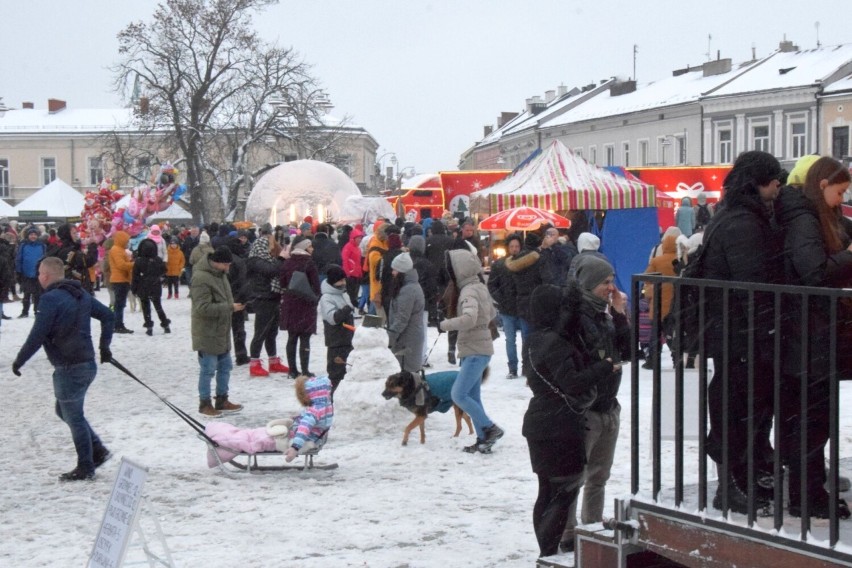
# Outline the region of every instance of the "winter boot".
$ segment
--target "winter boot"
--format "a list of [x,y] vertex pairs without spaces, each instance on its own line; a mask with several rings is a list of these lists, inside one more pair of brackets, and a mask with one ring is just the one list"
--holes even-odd
[[227,414],[231,414],[239,412],[243,409],[243,405],[235,403],[230,402],[228,399],[228,395],[216,395],[215,398],[215,410]]
[[449,351],[448,354],[448,362],[454,366],[457,362],[456,358],[455,353],[454,351]]
[[505,430],[501,429],[496,423],[491,426],[482,430],[486,435],[485,439],[486,443],[493,445],[496,441],[503,437]]
[[269,357],[269,373],[289,373],[290,368],[283,364],[282,365],[280,358],[276,356],[277,357]]
[[167,319],[166,320],[161,322],[161,326],[166,334],[172,333],[171,332],[170,327],[171,320]]
[[168,294],[167,299],[172,299],[173,295],[171,292],[169,293]]
[[238,354],[235,354],[235,365],[240,366],[247,364],[252,360],[245,354],[241,353]]
[[260,359],[251,359],[250,368],[249,367],[251,377],[265,377],[269,376],[269,372],[263,368],[262,363]]
[[179,291],[175,291],[174,296],[175,299],[179,299]]
[[211,402],[211,399],[201,399],[199,407],[199,413],[211,417],[218,417],[222,415],[222,412],[214,408]]
[[93,447],[93,462],[96,469],[112,458],[113,454],[103,445]]

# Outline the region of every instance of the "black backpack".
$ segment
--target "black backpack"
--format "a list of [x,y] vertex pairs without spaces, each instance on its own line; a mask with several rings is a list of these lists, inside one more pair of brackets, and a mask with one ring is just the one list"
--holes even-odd
[[696,211],[695,215],[696,227],[706,227],[710,220],[712,216],[710,212],[709,207],[706,203],[702,205],[698,205]]

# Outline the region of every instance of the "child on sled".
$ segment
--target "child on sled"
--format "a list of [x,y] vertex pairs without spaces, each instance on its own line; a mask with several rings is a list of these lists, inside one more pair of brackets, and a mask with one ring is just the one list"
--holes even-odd
[[327,432],[332,425],[334,413],[331,397],[332,384],[327,376],[311,377],[301,375],[295,381],[296,398],[305,407],[299,416],[289,419],[272,420],[267,426],[267,433],[275,439],[276,449],[285,454],[285,460],[291,463],[300,453],[323,446]]

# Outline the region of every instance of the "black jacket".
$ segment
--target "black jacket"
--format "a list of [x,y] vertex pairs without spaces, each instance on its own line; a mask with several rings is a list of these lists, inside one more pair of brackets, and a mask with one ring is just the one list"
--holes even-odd
[[[783,284],[783,266],[781,236],[766,206],[756,198],[737,195],[738,199],[721,204],[705,231],[704,278],[729,281]],[[730,339],[731,358],[743,358],[747,356],[748,334],[748,297],[746,292],[732,292],[729,297]],[[773,350],[774,302],[771,294],[755,294],[755,352],[771,358]],[[708,322],[707,343],[711,356],[721,356],[722,344],[722,295],[720,290],[708,289]]]
[[315,235],[312,242],[314,250],[313,249],[312,258],[317,267],[318,272],[322,275],[326,272],[328,265],[335,264],[342,267],[342,261],[340,249],[336,243],[324,233],[320,232]]
[[505,266],[505,259],[501,259],[492,264],[490,275],[488,276],[487,286],[490,294],[496,304],[500,313],[509,316],[518,316],[517,297],[517,293],[513,276]]
[[535,288],[549,281],[545,278],[546,270],[539,252],[535,250],[524,249],[516,257],[510,257],[505,260],[505,266],[512,275],[514,286],[517,292],[517,316],[530,322],[530,297]]
[[158,255],[156,243],[149,239],[143,239],[140,243],[137,250],[137,258],[134,263],[132,272],[131,291],[139,297],[162,297],[162,284],[166,269],[165,264]]
[[273,292],[271,284],[272,280],[278,281],[280,277],[281,267],[282,261],[279,259],[271,261],[256,256],[250,257],[246,260],[246,279],[250,300],[267,301],[280,301],[281,296],[280,292]]
[[427,311],[430,305],[437,305],[439,298],[439,292],[437,270],[428,259],[414,251],[409,251],[413,261],[413,265],[418,274],[419,283],[423,292]]

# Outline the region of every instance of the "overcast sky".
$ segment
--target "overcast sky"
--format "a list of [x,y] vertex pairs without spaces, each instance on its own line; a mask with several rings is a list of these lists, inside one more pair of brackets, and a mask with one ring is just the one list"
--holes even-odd
[[[379,153],[395,152],[401,168],[412,166],[418,173],[457,169],[460,154],[483,136],[483,125],[494,124],[501,111],[522,111],[525,99],[561,85],[572,87],[614,76],[633,76],[633,44],[638,46],[636,73],[640,83],[668,76],[672,70],[707,60],[709,34],[711,56],[731,57],[735,62],[750,59],[752,46],[760,58],[775,49],[784,35],[805,49],[817,46],[817,27],[823,46],[852,42],[850,0],[814,0],[809,3],[786,0],[717,1],[696,3],[679,0],[615,1],[533,0],[402,0],[302,1],[282,0],[255,18],[255,24],[264,39],[297,49],[329,92],[337,115],[347,114],[371,133],[381,146]],[[111,89],[109,66],[118,59],[116,34],[131,21],[150,19],[156,0],[75,0],[0,0],[3,25],[0,34],[0,95],[8,107],[20,108],[21,101],[32,101],[41,109],[51,97],[66,100],[71,108],[117,107],[123,101]]]

